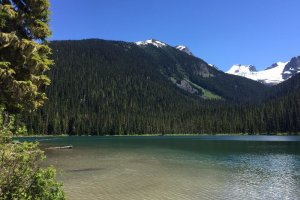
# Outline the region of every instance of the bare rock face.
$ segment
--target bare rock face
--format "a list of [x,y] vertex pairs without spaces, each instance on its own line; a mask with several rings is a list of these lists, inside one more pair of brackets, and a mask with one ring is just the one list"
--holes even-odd
[[185,80],[181,80],[180,83],[176,83],[177,86],[182,89],[192,94],[198,94],[199,92],[197,89],[193,88],[191,84]]
[[286,80],[300,72],[300,56],[296,57],[295,57],[291,59],[291,60],[285,67],[282,74],[283,79]]

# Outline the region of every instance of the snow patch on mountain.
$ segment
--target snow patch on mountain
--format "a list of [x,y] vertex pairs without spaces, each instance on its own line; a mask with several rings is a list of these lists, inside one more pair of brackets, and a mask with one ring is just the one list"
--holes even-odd
[[210,64],[208,63],[209,66],[218,70],[220,70],[216,65],[212,64]]
[[149,45],[153,45],[158,48],[167,46],[168,45],[164,43],[155,39],[148,39],[150,40],[143,41],[135,42],[136,45],[141,46]]
[[[167,44],[158,40],[154,39],[150,39],[148,40],[136,42],[134,43],[139,46],[143,46],[152,45],[158,48],[169,46],[171,46]],[[189,48],[183,45],[180,45],[173,47],[176,48],[176,49],[186,53],[193,56],[192,52],[189,49]]]
[[241,76],[247,76],[247,75],[252,73],[253,72],[257,72],[256,68],[254,67],[256,66],[251,65],[247,65],[235,64],[237,65],[233,65],[227,73],[232,74],[238,75]]
[[181,45],[179,45],[175,47],[177,49],[188,54],[189,55],[193,55],[191,51],[190,51],[188,47]]

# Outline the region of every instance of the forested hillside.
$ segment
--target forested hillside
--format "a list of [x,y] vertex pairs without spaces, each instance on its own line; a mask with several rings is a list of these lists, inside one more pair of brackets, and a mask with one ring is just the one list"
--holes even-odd
[[[277,90],[268,88],[257,82],[240,77],[226,74],[211,67],[201,59],[194,57],[169,46],[160,48],[150,45],[142,47],[132,43],[97,40],[82,40],[80,41],[56,41],[51,43],[55,65],[48,74],[53,82],[47,90],[49,100],[41,110],[24,117],[30,132],[48,134],[69,134],[73,135],[88,134],[96,135],[117,134],[128,134],[203,133],[256,133],[299,132],[300,128],[299,115],[300,101],[298,86],[285,95],[278,95],[283,86],[279,85]],[[299,76],[292,79],[299,80]]]

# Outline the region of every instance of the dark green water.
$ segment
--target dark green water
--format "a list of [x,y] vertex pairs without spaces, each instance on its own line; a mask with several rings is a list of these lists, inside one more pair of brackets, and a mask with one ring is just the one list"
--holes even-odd
[[63,183],[68,199],[80,200],[101,199],[107,200],[114,199],[126,200],[157,199],[167,200],[222,199],[300,199],[300,137],[270,136],[213,136],[191,137],[163,137],[76,137],[54,138],[34,138],[41,141],[43,146],[50,146],[73,145],[73,150],[46,150],[47,160],[46,165],[50,164],[56,166],[62,173],[59,178]]

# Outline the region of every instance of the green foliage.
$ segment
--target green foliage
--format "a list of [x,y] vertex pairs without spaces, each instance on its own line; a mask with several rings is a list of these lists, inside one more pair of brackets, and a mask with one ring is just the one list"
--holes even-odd
[[37,199],[43,200],[64,199],[64,193],[62,192],[61,185],[55,181],[55,171],[52,167],[44,169],[38,166],[40,161],[44,159],[43,152],[38,148],[37,144],[23,142],[25,143],[1,143],[0,146],[0,199]]
[[14,119],[11,115],[10,117],[7,112],[4,112],[4,108],[0,106],[0,144],[11,142],[12,133],[11,129],[12,130],[14,126]]
[[191,82],[189,83],[191,84],[196,88],[200,89],[203,93],[203,95],[202,95],[204,99],[213,100],[219,100],[223,99],[219,96],[210,91],[199,86]]
[[[14,117],[9,115],[0,108],[0,199],[6,200],[7,199],[21,199],[28,200],[37,199],[43,200],[64,199],[64,195],[61,184],[56,182],[55,178],[56,174],[54,168],[51,167],[47,168],[40,168],[41,161],[45,158],[43,151],[38,148],[38,143],[26,143],[28,142],[21,143],[13,141],[12,140],[11,136],[15,129]],[[18,128],[19,134],[23,133],[22,128]]]
[[46,99],[45,86],[49,85],[50,81],[47,77],[43,75],[45,71],[47,71],[52,62],[48,57],[50,50],[46,43],[46,37],[50,36],[50,31],[48,28],[48,10],[49,4],[48,0],[30,0],[26,1],[14,0],[7,0],[0,3],[0,77],[0,104],[4,105],[6,109],[10,110],[12,112],[16,112],[25,110],[30,111],[42,106]]

